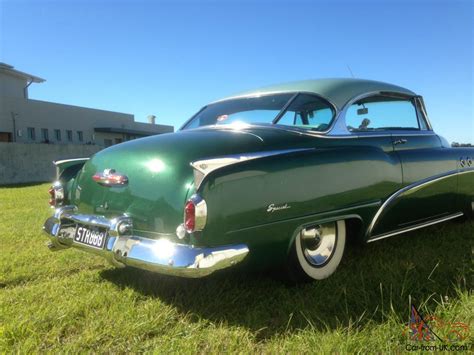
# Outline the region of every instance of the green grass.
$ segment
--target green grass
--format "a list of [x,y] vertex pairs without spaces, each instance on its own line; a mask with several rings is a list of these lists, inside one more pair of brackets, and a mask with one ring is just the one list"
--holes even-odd
[[114,269],[101,258],[75,250],[69,250],[52,253],[46,247],[47,238],[41,232],[42,223],[51,213],[47,205],[47,185],[0,188],[1,273],[0,286],[0,352],[87,351],[122,353],[143,351],[210,352],[232,351],[249,352],[398,352],[404,350],[408,339],[402,335],[409,318],[410,301],[426,315],[434,315],[446,322],[465,322],[474,330],[474,298],[472,294],[472,244],[474,233],[474,222],[452,222],[360,247],[355,246],[348,250],[342,264],[335,275],[324,281],[292,287],[285,285],[273,274],[253,274],[228,271],[204,279],[192,280],[167,277],[132,269]]

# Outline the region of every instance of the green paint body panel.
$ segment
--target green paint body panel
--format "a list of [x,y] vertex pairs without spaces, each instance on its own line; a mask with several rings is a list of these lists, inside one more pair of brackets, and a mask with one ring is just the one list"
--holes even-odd
[[[250,251],[247,258],[248,265],[266,267],[285,262],[296,233],[304,226],[339,219],[353,219],[359,221],[358,237],[366,241],[379,235],[458,212],[471,216],[474,203],[474,167],[460,166],[460,157],[474,157],[474,148],[451,148],[444,146],[441,139],[431,131],[417,136],[413,132],[352,137],[325,136],[288,129],[280,126],[263,126],[249,126],[241,129],[206,127],[139,139],[107,148],[93,156],[67,185],[68,203],[76,205],[80,213],[114,217],[126,214],[134,220],[134,234],[155,238],[166,237],[173,241],[211,247],[240,243],[246,244]],[[339,108],[355,96],[376,90],[394,91],[414,95],[411,91],[384,83],[338,79],[326,81],[312,81],[281,85],[251,92],[246,94],[285,91],[311,91],[326,97]],[[196,191],[191,162],[208,158],[279,150],[294,150],[222,167],[208,174]],[[198,193],[207,203],[208,214],[205,229],[187,236],[184,240],[177,240],[175,230],[183,221],[183,210],[186,200],[194,193]],[[121,187],[106,187],[98,184],[91,178],[95,173],[112,168],[128,177],[128,185]],[[286,205],[290,207],[269,213],[268,205]],[[415,186],[391,201],[391,197],[402,189]],[[403,138],[409,142],[395,146],[394,141]]]

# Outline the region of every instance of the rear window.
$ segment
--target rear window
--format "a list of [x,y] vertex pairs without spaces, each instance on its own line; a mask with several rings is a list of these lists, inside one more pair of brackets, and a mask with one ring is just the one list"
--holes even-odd
[[333,120],[335,112],[332,106],[325,100],[315,95],[307,94],[285,93],[260,96],[239,98],[222,101],[207,106],[199,112],[182,128],[183,130],[207,126],[214,126],[248,124],[278,124],[320,131],[326,131]]
[[294,94],[287,94],[269,95],[257,97],[250,97],[227,100],[208,105],[194,116],[182,129],[198,128],[204,126],[216,126],[236,124],[257,124],[262,123],[267,124],[271,124]]

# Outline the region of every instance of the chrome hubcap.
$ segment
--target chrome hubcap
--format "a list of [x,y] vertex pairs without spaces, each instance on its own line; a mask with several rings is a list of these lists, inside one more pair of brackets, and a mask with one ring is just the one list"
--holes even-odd
[[326,264],[334,253],[337,239],[336,236],[337,233],[336,222],[332,222],[306,228],[301,231],[301,244],[306,260],[311,264],[318,267]]

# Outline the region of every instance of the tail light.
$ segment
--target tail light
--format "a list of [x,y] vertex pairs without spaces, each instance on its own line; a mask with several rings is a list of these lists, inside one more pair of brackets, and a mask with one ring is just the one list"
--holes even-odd
[[202,199],[199,195],[195,194],[186,202],[184,209],[184,227],[186,232],[190,233],[203,230],[206,224],[207,216],[207,205],[204,199]]
[[56,205],[55,204],[55,192],[53,187],[51,186],[48,191],[48,192],[50,196],[49,204],[52,206]]
[[50,206],[55,207],[59,206],[63,203],[64,199],[64,190],[62,186],[59,182],[55,182],[50,188],[48,191],[50,198],[49,202]]

